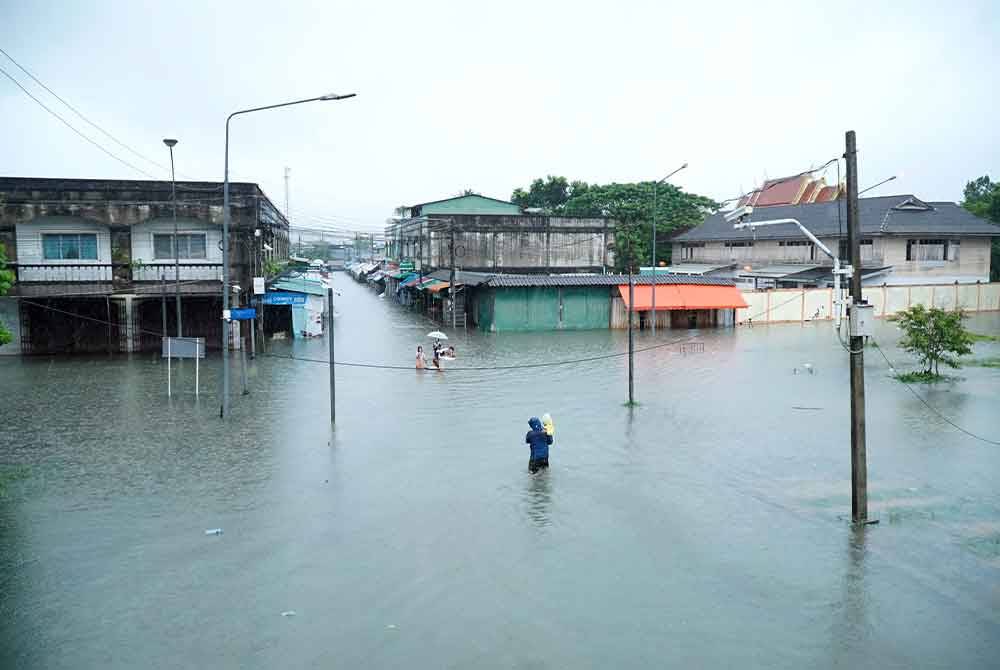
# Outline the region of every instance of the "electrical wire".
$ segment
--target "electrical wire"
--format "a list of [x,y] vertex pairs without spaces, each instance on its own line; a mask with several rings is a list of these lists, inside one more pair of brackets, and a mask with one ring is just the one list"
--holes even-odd
[[[553,367],[577,364],[627,356],[630,352],[624,351],[574,359],[507,366],[476,366],[448,368],[449,371],[496,371]],[[19,301],[44,309],[69,315],[121,329],[124,325],[102,319],[81,315],[23,298],[17,297]],[[334,361],[334,366],[395,370],[413,370],[413,366],[356,362]],[[663,343],[634,349],[632,353],[640,353],[686,342],[697,338],[697,335],[690,335]],[[329,365],[329,359],[322,359],[276,354],[258,353],[258,355],[308,362],[320,363]],[[800,293],[790,299],[750,317],[751,320],[800,298]],[[135,327],[134,332],[160,336],[164,333]],[[149,295],[154,298],[159,296]]]
[[[976,434],[958,425],[933,406],[923,397],[909,384],[901,379],[896,375],[892,376],[902,384],[925,406],[940,419],[966,435],[982,442],[998,446],[1000,446],[1000,441],[990,439]],[[896,367],[885,353],[880,345],[873,339],[872,343],[885,360],[891,370],[895,373]]]
[[83,133],[64,118],[46,105],[29,91],[16,79],[4,69],[0,67],[0,72],[13,82],[17,87],[46,111],[57,119],[76,134],[116,161],[152,179],[157,180],[155,176],[136,166],[113,153],[103,146]]
[[[496,371],[539,368],[564,366],[622,357],[629,355],[629,351],[623,351],[580,358],[509,366],[483,366],[449,367],[447,371]],[[334,366],[413,371],[413,366],[369,363],[362,363],[335,361]],[[639,353],[679,344],[696,339],[698,335],[691,335],[646,347],[635,348],[632,353]],[[279,358],[319,363],[329,365],[329,359],[310,358],[279,354],[257,354]],[[801,294],[796,294],[788,300],[784,301],[750,317],[749,320],[759,317],[795,300],[801,299]]]
[[145,156],[120,140],[88,118],[29,71],[4,50],[0,47],[0,52],[17,67],[35,82],[70,110],[78,117],[117,144],[139,158],[159,168],[169,172],[169,168],[162,164]]

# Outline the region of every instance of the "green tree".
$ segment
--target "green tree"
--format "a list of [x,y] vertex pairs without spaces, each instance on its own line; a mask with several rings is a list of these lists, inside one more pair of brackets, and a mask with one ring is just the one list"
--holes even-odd
[[[571,216],[610,216],[622,220],[614,212],[626,212],[635,222],[628,234],[633,237],[632,242],[635,256],[640,264],[652,264],[651,252],[654,182],[646,182],[600,185],[592,185],[578,196],[571,197],[562,208],[562,213]],[[717,209],[719,204],[708,198],[685,192],[670,184],[662,184],[657,187],[656,200],[657,240],[657,262],[671,262],[671,249],[670,238],[679,232],[700,224],[709,214]]]
[[895,315],[904,334],[899,344],[905,350],[917,356],[925,368],[923,375],[927,378],[934,379],[939,377],[939,364],[943,363],[952,368],[960,367],[958,356],[972,353],[973,336],[963,325],[964,313],[960,311],[948,311],[933,307],[929,309],[919,304]]
[[[534,179],[527,191],[520,188],[514,190],[510,200],[524,208],[537,207],[549,214],[583,217],[611,217],[621,222],[627,217],[628,225],[620,227],[616,235],[616,254],[618,270],[624,268],[626,259],[625,250],[631,248],[630,256],[639,265],[651,264],[653,197],[654,182],[592,184],[549,175],[544,179]],[[712,212],[718,210],[719,204],[708,198],[685,192],[670,184],[661,184],[657,189],[656,208],[657,230],[657,262],[671,262],[671,239],[674,234],[699,224]]]
[[[1000,224],[1000,182],[992,182],[987,174],[966,184],[964,191],[963,207],[974,214],[987,219],[994,223]],[[991,252],[991,264],[990,281],[1000,281],[1000,238],[993,238]]]
[[[6,295],[13,285],[15,278],[14,272],[7,268],[6,247],[0,242],[0,296]],[[10,343],[13,338],[12,333],[7,329],[3,323],[0,323],[0,346]]]
[[574,186],[584,190],[588,187],[585,182],[573,182],[572,186],[565,177],[548,175],[544,180],[539,178],[534,180],[527,191],[516,187],[511,196],[511,201],[524,209],[531,208],[538,208],[549,214],[558,213],[560,209],[574,193]]

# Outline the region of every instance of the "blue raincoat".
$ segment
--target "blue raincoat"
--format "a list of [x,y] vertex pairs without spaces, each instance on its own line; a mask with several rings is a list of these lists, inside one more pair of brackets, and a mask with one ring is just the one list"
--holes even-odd
[[553,441],[552,436],[546,433],[539,418],[533,416],[529,421],[529,426],[533,429],[526,433],[525,442],[530,445],[530,449],[531,453],[530,458],[532,460],[548,458],[549,448]]

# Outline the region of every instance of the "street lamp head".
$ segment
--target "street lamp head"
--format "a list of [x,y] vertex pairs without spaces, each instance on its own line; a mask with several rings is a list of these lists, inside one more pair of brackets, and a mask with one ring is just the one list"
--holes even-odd
[[163,142],[165,145],[171,148],[175,146],[178,142],[178,140],[174,139],[164,139]]
[[357,95],[356,93],[342,94],[331,93],[320,97],[319,99],[323,101],[336,100],[340,100],[349,98],[354,97]]

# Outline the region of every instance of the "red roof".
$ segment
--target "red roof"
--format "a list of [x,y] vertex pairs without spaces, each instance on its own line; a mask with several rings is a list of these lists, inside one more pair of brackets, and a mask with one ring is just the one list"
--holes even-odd
[[790,203],[793,204],[807,204],[811,202],[811,197],[817,193],[821,189],[823,184],[821,180],[814,180],[807,184],[799,198],[797,203]]
[[[730,286],[669,284],[657,286],[656,299],[656,310],[683,310],[744,308],[748,306],[736,286]],[[635,305],[631,311],[646,311],[652,309],[652,285],[647,285],[633,286]],[[618,285],[619,291],[626,306],[629,307],[629,285]]]
[[797,177],[771,180],[765,182],[754,206],[761,206],[795,204],[801,191],[806,183],[811,180],[807,175],[801,175]]
[[835,200],[838,196],[839,188],[836,186],[824,186],[819,192],[813,202],[826,202]]

